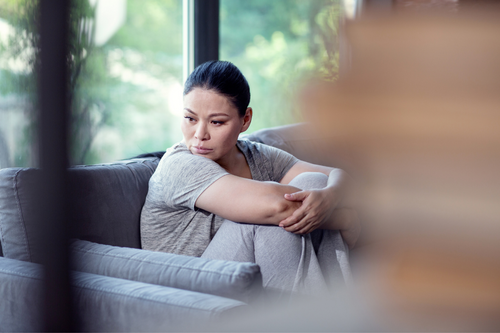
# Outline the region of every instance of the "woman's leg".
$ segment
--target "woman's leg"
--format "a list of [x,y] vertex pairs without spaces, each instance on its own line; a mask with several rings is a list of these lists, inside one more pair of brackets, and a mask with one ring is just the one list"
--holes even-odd
[[[318,230],[310,234],[301,236],[290,233],[279,227],[273,226],[238,223],[226,220],[222,225],[202,256],[205,258],[238,261],[256,262],[261,268],[264,288],[286,294],[292,292],[308,294],[321,294],[327,286],[325,280],[338,279],[347,267],[338,260],[342,258],[342,253],[346,255],[345,246],[338,232],[334,232]],[[326,186],[327,176],[319,173],[302,173],[289,184],[304,189],[314,189]]]
[[[346,284],[348,285],[352,284],[352,278],[348,254],[348,246],[344,241],[339,231],[325,230],[318,229],[310,233],[316,256],[322,271],[325,280],[329,286]],[[308,172],[297,175],[289,184],[304,190],[320,189],[327,186],[328,177],[321,173]]]

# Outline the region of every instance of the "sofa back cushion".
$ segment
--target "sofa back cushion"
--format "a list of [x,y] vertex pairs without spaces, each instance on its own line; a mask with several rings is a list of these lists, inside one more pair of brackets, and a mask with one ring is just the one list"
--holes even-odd
[[[74,197],[69,218],[72,237],[110,245],[140,248],[140,237],[139,230],[140,214],[147,193],[149,179],[155,170],[159,160],[155,158],[129,160],[111,164],[73,167],[69,169],[69,185]],[[36,225],[40,214],[36,210],[36,201],[35,188],[39,170],[32,168],[11,168],[0,170],[0,233],[3,255],[8,258],[34,262],[40,262],[39,253],[36,241]]]
[[[283,150],[293,155],[299,159],[311,163],[333,167],[338,166],[341,161],[337,161],[334,157],[329,154],[325,154],[326,148],[331,148],[327,151],[332,151],[331,147],[326,147],[326,141],[310,123],[299,123],[295,124],[262,129],[252,133],[243,135],[240,137],[250,140],[266,144]],[[332,140],[328,140],[330,143]]]

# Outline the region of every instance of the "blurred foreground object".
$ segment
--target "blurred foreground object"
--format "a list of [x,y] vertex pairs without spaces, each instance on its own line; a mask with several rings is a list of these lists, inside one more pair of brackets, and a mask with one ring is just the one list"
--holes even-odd
[[455,15],[429,16],[403,15],[349,22],[345,30],[350,45],[351,67],[336,84],[315,84],[307,86],[302,96],[306,119],[315,124],[325,143],[324,153],[346,161],[347,168],[362,182],[361,214],[364,220],[364,238],[361,247],[357,249],[358,278],[361,291],[380,311],[379,315],[389,329],[438,330],[500,330],[500,20],[499,10],[463,12]]

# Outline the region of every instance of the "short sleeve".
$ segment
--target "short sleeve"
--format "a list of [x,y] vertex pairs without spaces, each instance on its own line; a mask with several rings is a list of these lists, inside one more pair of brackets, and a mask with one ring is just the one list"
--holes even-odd
[[164,157],[158,166],[158,169],[153,176],[155,177],[154,181],[160,188],[165,204],[169,207],[174,208],[187,208],[195,211],[195,203],[198,198],[210,185],[223,176],[229,174],[219,164],[207,158],[194,155],[187,151],[180,151],[171,153]]

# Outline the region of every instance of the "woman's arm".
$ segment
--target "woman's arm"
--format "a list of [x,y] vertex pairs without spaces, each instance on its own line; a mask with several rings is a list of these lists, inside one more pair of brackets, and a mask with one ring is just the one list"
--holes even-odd
[[[288,231],[300,234],[308,233],[319,227],[325,229],[340,230],[346,242],[352,248],[359,232],[359,224],[354,221],[355,212],[347,213],[348,198],[346,191],[347,174],[341,170],[307,163],[302,161],[295,164],[284,177],[281,183],[255,181],[231,175],[225,175],[208,187],[197,199],[195,206],[230,220],[247,223],[279,225]],[[287,185],[298,173],[311,172],[321,172],[329,175],[328,186],[323,190],[301,191],[295,187]],[[347,208],[345,210],[335,209],[340,207]]]
[[285,199],[285,194],[289,194],[300,190],[292,186],[270,182],[264,182],[252,180],[231,175],[225,175],[209,186],[197,199],[195,206],[227,219],[234,221],[246,223],[267,224],[278,225],[279,222],[290,216],[295,210],[301,206],[301,202],[296,202]]
[[294,213],[278,224],[288,231],[299,234],[306,234],[318,228],[334,230],[339,230],[343,237],[350,247],[353,247],[359,235],[360,229],[360,224],[354,206],[352,191],[352,182],[347,173],[340,169],[333,168],[322,166],[300,161],[292,167],[282,180],[282,183],[288,183],[295,177],[301,173],[306,172],[321,172],[328,176],[328,182],[326,188],[318,190],[306,190],[284,195],[287,200],[298,202],[302,202],[301,207],[297,209]]

